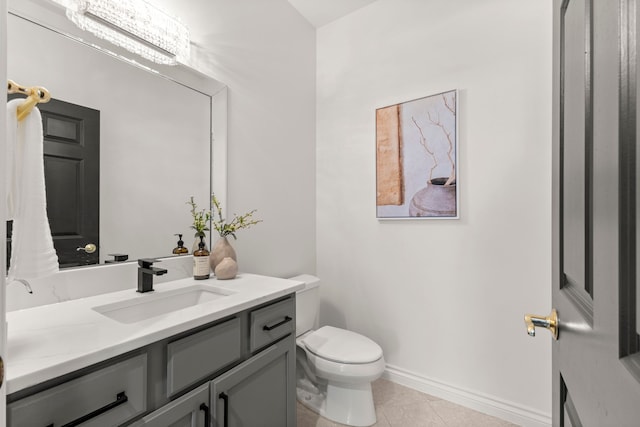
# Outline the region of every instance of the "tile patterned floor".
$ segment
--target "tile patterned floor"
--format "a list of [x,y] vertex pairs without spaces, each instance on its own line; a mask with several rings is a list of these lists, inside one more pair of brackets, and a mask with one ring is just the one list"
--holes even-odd
[[[383,379],[379,379],[373,383],[373,394],[376,407],[377,420],[376,427],[505,427],[516,427],[516,425],[508,422],[414,390]],[[299,403],[297,403],[297,427],[339,427],[343,425],[322,418]]]

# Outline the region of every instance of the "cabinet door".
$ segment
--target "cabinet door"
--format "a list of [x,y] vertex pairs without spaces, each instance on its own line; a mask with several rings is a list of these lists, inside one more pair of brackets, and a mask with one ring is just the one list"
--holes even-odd
[[210,413],[208,404],[209,398],[209,384],[204,384],[196,389],[171,402],[140,420],[133,426],[140,427],[210,427]]
[[269,347],[211,382],[211,404],[213,419],[213,425],[217,427],[244,427],[249,426],[272,427],[295,427],[295,343],[292,336],[289,337]]

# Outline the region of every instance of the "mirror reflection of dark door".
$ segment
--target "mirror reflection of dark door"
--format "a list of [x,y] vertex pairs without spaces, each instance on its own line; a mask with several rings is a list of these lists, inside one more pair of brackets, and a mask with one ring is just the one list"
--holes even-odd
[[[94,264],[99,262],[100,154],[100,111],[51,98],[49,103],[37,105],[42,115],[44,144],[44,165],[47,200],[47,211],[54,244],[59,260],[60,268]],[[10,243],[11,223],[7,227],[7,262],[10,258]]]

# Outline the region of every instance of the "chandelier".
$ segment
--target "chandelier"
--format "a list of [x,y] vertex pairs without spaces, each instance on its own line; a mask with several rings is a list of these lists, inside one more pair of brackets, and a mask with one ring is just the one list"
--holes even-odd
[[179,62],[185,63],[189,59],[190,49],[189,31],[186,26],[160,9],[144,0],[52,0],[66,8],[66,15],[76,26],[114,44],[155,63],[173,65]]

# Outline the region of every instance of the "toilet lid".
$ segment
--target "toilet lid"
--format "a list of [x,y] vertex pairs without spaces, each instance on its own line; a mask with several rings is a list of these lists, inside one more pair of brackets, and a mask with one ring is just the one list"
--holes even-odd
[[308,335],[301,340],[307,349],[319,357],[340,363],[351,364],[368,363],[376,361],[382,357],[382,350],[380,346],[370,339],[357,333],[329,326],[325,326]]

